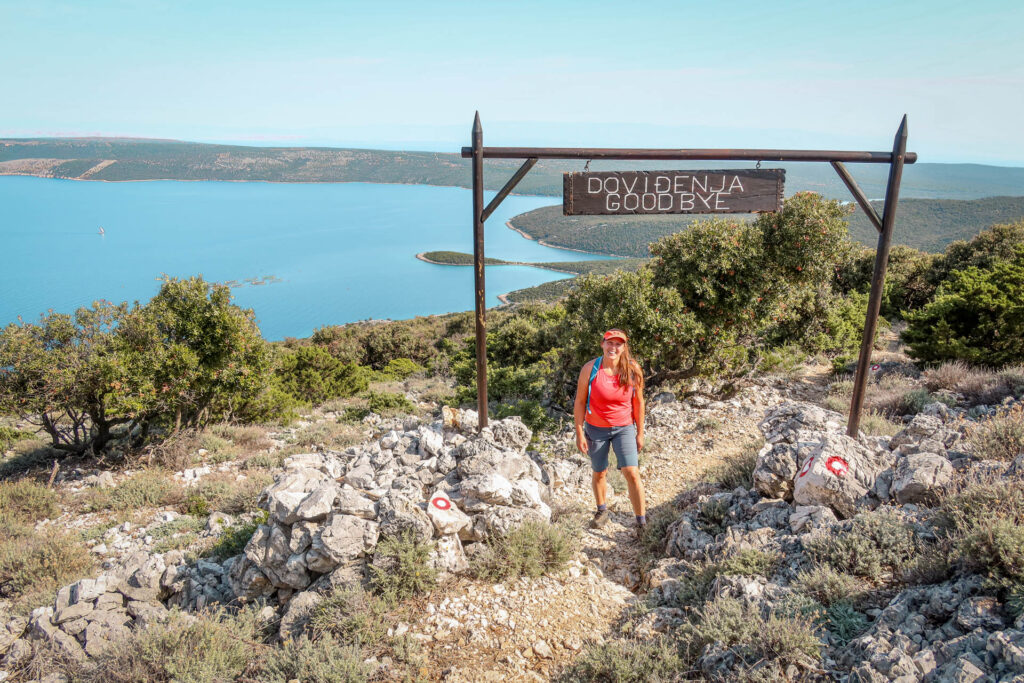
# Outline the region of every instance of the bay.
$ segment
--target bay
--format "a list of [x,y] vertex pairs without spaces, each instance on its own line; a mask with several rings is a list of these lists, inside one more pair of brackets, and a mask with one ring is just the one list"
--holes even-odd
[[[6,256],[0,272],[0,326],[21,318],[34,322],[46,309],[69,313],[96,300],[146,301],[157,292],[161,274],[180,277],[202,274],[208,281],[243,283],[232,289],[235,303],[254,310],[265,338],[306,337],[318,327],[367,319],[395,319],[473,309],[473,268],[432,265],[414,258],[416,253],[433,250],[472,252],[471,192],[467,189],[413,185],[240,183],[163,181],[120,183],[87,182],[27,177],[0,177],[0,243]],[[486,224],[486,255],[502,259],[533,262],[580,260],[603,257],[542,246],[505,227],[510,217],[552,203],[552,198],[515,196],[507,198]],[[494,266],[486,268],[487,306],[498,305],[497,294],[567,277],[549,270],[517,266]],[[244,283],[248,278],[265,284]]]

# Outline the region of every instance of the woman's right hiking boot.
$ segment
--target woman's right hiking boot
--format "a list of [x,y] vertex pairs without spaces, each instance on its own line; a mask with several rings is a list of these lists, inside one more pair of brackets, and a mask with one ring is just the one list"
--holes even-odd
[[603,527],[608,522],[610,515],[607,509],[599,510],[595,513],[590,525],[591,528],[595,529]]

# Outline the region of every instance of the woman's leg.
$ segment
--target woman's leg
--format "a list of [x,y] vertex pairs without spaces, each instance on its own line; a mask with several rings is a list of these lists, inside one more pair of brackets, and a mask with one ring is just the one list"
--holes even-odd
[[645,515],[645,494],[638,467],[634,466],[627,466],[620,470],[627,485],[629,498],[633,508],[634,514],[639,517]]
[[592,472],[592,486],[597,506],[599,507],[606,504],[607,470],[599,472]]
[[639,517],[645,516],[645,502],[644,489],[640,477],[638,460],[639,456],[636,446],[636,428],[632,425],[617,428],[611,440],[619,469],[626,482],[629,496],[635,515]]

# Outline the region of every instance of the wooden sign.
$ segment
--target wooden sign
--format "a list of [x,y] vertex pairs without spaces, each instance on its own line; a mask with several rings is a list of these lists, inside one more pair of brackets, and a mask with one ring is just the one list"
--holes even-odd
[[780,210],[782,205],[785,169],[749,169],[745,170],[683,171],[624,171],[567,173],[563,175],[563,215],[670,214],[733,213],[771,212]]

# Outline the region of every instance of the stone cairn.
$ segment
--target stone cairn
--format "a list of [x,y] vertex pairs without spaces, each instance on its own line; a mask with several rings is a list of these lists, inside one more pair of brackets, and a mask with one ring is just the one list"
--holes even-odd
[[240,554],[220,562],[204,559],[188,565],[179,551],[151,555],[142,551],[129,555],[117,570],[67,585],[58,592],[53,605],[35,609],[28,619],[13,619],[0,626],[0,649],[7,669],[31,657],[31,639],[47,640],[67,657],[79,660],[102,653],[115,638],[169,617],[169,607],[192,611],[220,603],[257,601],[281,606],[280,632],[282,639],[299,633],[322,594],[340,586],[366,584],[379,539],[408,533],[434,546],[430,560],[442,576],[467,572],[474,545],[510,531],[527,520],[550,521],[552,496],[564,487],[577,487],[589,478],[587,464],[580,458],[542,463],[536,454],[526,450],[533,433],[517,418],[503,419],[478,432],[476,412],[444,409],[442,421],[423,425],[412,417],[371,443],[339,452],[326,451],[294,455],[284,460],[284,469],[261,495],[259,504],[268,514]]
[[[760,609],[770,609],[791,595],[790,583],[800,571],[811,568],[801,541],[816,534],[844,534],[855,515],[886,506],[912,524],[921,520],[924,506],[947,490],[955,475],[1018,478],[1024,473],[1024,453],[1011,463],[978,460],[959,450],[966,426],[958,413],[937,402],[928,406],[893,437],[847,437],[844,416],[808,403],[788,402],[771,409],[760,426],[766,440],[755,461],[754,488],[702,495],[667,530],[666,557],[650,573],[651,593],[657,604],[674,605],[693,562],[721,561],[749,548],[778,553],[784,560],[771,577],[718,576],[711,587],[710,597],[733,597]],[[829,678],[854,681],[1024,681],[1024,614],[1013,621],[994,598],[982,595],[983,577],[969,576],[930,586],[913,587],[900,592],[883,608],[866,611],[873,620],[867,631],[846,645],[828,642],[824,662]],[[735,656],[709,645],[697,663],[704,675],[714,680],[731,680],[739,675]],[[657,607],[646,616],[640,632],[664,631],[684,623],[686,611],[676,607]],[[715,529],[701,522],[701,511],[710,504],[722,519]],[[775,671],[774,675],[792,678],[798,671]]]

